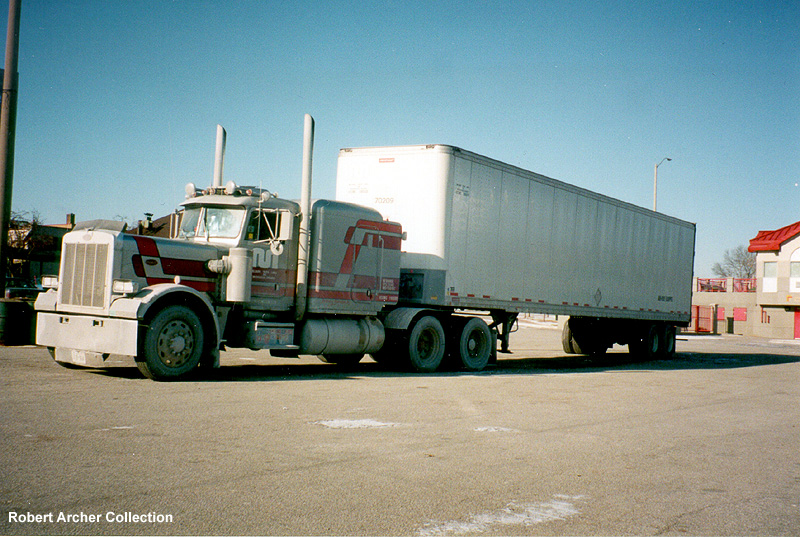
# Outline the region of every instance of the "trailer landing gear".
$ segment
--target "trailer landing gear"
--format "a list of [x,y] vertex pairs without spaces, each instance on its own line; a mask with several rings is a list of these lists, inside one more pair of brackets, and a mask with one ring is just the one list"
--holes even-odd
[[518,313],[514,313],[494,311],[491,313],[493,322],[490,326],[490,328],[497,328],[498,335],[497,337],[501,344],[499,352],[506,353],[511,353],[509,346],[509,337],[513,327],[517,319]]

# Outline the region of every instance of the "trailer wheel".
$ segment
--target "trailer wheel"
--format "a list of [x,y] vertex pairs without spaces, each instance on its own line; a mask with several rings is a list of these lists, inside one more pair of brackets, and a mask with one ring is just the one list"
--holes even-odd
[[629,352],[642,358],[650,360],[658,358],[662,347],[662,332],[657,325],[653,324],[648,326],[642,337],[638,340],[629,344]]
[[572,342],[572,333],[568,321],[564,323],[562,331],[561,339],[563,351],[568,354],[576,354]]
[[676,335],[677,331],[675,326],[672,325],[668,325],[663,328],[660,354],[662,359],[671,359],[675,357],[676,345]]
[[175,380],[193,371],[198,365],[202,356],[204,347],[204,336],[200,319],[195,312],[185,306],[173,305],[167,307],[156,314],[151,321],[144,335],[141,350],[142,355],[137,358],[137,367],[148,378],[161,381]]
[[[561,342],[564,352],[568,354],[578,354],[589,355],[598,358],[602,358],[606,353],[609,347],[605,344],[596,331],[593,332],[586,330],[585,325],[578,325],[579,327],[583,326],[578,334],[579,340],[572,328],[570,319],[563,326]],[[591,341],[586,339],[591,337]]]
[[444,356],[445,348],[445,333],[439,320],[431,316],[424,316],[415,323],[409,335],[407,349],[410,366],[418,372],[432,372],[437,370],[440,365]]
[[482,319],[475,317],[467,319],[460,331],[458,342],[458,351],[462,367],[469,371],[480,371],[485,368],[488,363],[491,356],[491,346],[493,339],[489,328]]

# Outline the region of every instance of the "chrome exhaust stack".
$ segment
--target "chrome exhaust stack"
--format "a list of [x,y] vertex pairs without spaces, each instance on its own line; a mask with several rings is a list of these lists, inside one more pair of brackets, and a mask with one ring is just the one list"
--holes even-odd
[[314,119],[307,113],[304,118],[304,128],[303,151],[301,193],[300,208],[302,213],[299,234],[297,269],[296,292],[295,319],[298,321],[302,320],[305,314],[307,303],[307,288],[310,235],[311,188],[312,180],[312,165],[314,138]]
[[217,125],[216,145],[213,177],[212,186],[215,187],[223,187],[223,173],[224,157],[226,142],[226,131],[221,125]]

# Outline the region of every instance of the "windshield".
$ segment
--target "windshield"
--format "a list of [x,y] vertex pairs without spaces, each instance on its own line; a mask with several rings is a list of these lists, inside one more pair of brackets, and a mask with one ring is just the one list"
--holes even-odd
[[246,211],[243,207],[204,207],[200,208],[187,208],[184,212],[181,227],[180,237],[185,238],[201,237],[214,238],[235,238],[239,236]]
[[193,208],[189,209],[184,209],[179,238],[192,238],[196,235],[201,209],[199,208]]

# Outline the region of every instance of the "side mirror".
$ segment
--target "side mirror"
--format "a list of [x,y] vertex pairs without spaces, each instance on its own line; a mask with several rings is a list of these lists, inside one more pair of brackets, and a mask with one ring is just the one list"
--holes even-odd
[[292,239],[292,233],[294,221],[293,214],[289,211],[280,211],[280,226],[278,240],[284,241]]

